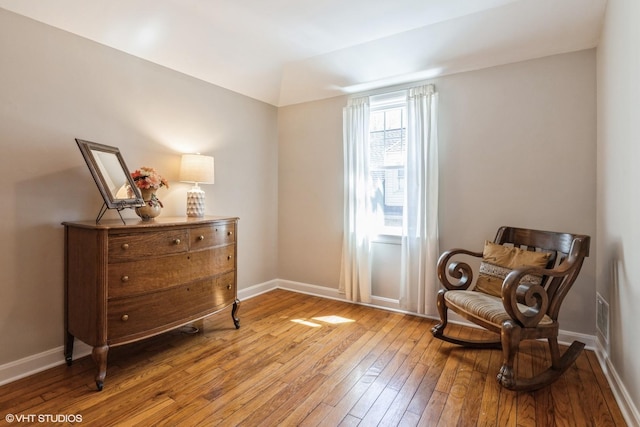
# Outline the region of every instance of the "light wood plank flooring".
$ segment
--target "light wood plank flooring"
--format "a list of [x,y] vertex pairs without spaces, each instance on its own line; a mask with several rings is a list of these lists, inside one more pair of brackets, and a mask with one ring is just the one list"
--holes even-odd
[[[494,378],[500,366],[500,352],[496,350],[469,350],[433,339],[430,329],[435,322],[427,319],[284,291],[276,290],[242,302],[239,312],[242,328],[235,330],[228,309],[205,320],[203,331],[195,335],[176,330],[141,342],[113,348],[109,352],[108,370],[103,392],[97,392],[94,384],[95,367],[89,356],[75,361],[71,367],[62,365],[0,387],[0,425],[30,425],[25,422],[6,423],[5,415],[80,415],[83,421],[75,425],[208,426],[375,426],[449,426],[623,426],[624,421],[593,351],[584,351],[575,365],[550,387],[533,393],[515,393],[500,388]],[[541,370],[547,362],[544,343],[525,343],[517,364],[519,373],[529,375]],[[452,332],[464,336],[485,334],[477,330],[453,325]]]

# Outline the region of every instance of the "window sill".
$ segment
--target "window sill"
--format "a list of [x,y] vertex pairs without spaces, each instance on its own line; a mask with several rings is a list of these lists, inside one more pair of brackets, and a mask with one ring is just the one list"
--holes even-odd
[[402,236],[398,235],[386,234],[378,234],[371,237],[371,242],[374,243],[401,245],[402,241]]

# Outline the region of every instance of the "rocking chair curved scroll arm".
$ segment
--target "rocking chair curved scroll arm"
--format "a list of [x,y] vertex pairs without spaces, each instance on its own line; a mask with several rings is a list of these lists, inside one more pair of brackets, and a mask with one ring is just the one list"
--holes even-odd
[[[439,280],[444,287],[448,290],[452,290],[456,289],[461,290],[467,290],[473,281],[473,270],[469,264],[461,261],[452,261],[452,257],[459,255],[466,255],[477,258],[481,258],[483,254],[482,252],[475,252],[458,248],[446,251],[439,257],[437,272]],[[449,280],[448,275],[458,280],[458,283],[451,283]]]
[[[570,287],[580,271],[585,255],[580,253],[580,246],[584,246],[583,242],[576,241],[572,244],[572,248],[568,258],[552,269],[547,269],[539,267],[525,267],[514,270],[507,275],[502,286],[502,300],[505,311],[523,327],[536,327],[546,314],[555,321],[558,317],[560,306]],[[550,285],[548,290],[541,286],[521,282],[526,275],[536,275],[542,277],[549,278],[550,282],[559,284],[553,290]],[[527,309],[522,310],[523,306]]]
[[[480,290],[468,290],[473,282],[473,269],[468,263],[452,259],[458,254],[478,258],[484,254],[457,248],[443,253],[438,262],[438,276],[444,288],[439,291],[437,301],[441,321],[432,330],[434,337],[462,346],[478,348],[500,348],[504,358],[497,379],[503,387],[513,390],[534,390],[547,386],[558,378],[577,358],[584,347],[583,343],[576,341],[561,355],[557,340],[559,327],[557,320],[561,304],[580,272],[584,259],[588,256],[590,240],[589,236],[506,227],[500,227],[494,243],[513,247],[540,254],[550,254],[545,266],[525,266],[514,269],[507,274],[498,290],[499,296]],[[520,342],[529,339],[547,339],[551,355],[551,367],[531,378],[515,378],[514,365]],[[448,309],[498,335],[494,340],[469,340],[446,335],[444,331],[447,325]],[[458,279],[454,284],[450,278]],[[540,279],[531,280],[532,276]]]

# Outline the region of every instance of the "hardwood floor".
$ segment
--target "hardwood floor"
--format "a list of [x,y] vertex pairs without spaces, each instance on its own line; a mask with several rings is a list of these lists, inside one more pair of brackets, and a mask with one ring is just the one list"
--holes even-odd
[[[111,348],[108,357],[108,368],[103,391],[97,393],[94,382],[95,366],[89,356],[75,361],[71,367],[59,366],[0,387],[0,425],[30,425],[26,422],[7,423],[5,415],[32,416],[35,426],[43,414],[65,416],[78,415],[83,419],[75,425],[208,426],[351,426],[394,425],[525,426],[623,426],[624,421],[593,351],[584,351],[574,366],[550,387],[533,393],[515,393],[500,388],[494,378],[501,363],[499,350],[468,350],[432,338],[432,320],[284,291],[276,290],[242,302],[239,312],[242,328],[235,330],[228,309],[205,320],[203,332],[192,334],[177,330],[137,343]],[[546,347],[542,342],[525,343],[517,364],[518,372],[529,375],[540,370],[546,362]],[[454,326],[460,336],[483,333],[477,330]]]

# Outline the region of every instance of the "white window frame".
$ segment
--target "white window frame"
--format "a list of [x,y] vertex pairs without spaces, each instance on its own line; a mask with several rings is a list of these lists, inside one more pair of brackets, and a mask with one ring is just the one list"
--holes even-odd
[[[407,91],[405,90],[391,92],[370,96],[370,117],[376,112],[397,108],[402,108],[404,116],[404,124],[406,130],[407,110]],[[373,241],[383,243],[400,244],[403,225],[398,226],[377,226],[372,237]],[[403,167],[406,167],[406,160]],[[406,139],[406,131],[405,136]]]

